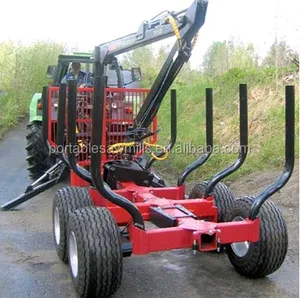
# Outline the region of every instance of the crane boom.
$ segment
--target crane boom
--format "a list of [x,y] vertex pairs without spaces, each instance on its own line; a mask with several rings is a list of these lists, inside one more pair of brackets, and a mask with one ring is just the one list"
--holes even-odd
[[99,45],[102,52],[105,52],[105,57],[115,56],[156,42],[165,39],[174,35],[174,31],[170,23],[166,21],[167,17],[170,15],[176,20],[178,28],[181,29],[184,25],[185,19],[182,17],[186,10],[183,10],[178,12],[166,12],[159,15],[155,17],[149,21],[145,21],[141,24],[136,32],[108,42]]

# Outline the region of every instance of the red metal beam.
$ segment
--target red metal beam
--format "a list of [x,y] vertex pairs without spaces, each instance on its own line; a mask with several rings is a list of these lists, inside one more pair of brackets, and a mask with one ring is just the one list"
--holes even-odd
[[[144,231],[131,225],[129,229],[130,237],[133,247],[133,254],[146,254],[152,252],[186,248],[191,248],[195,239],[198,239],[198,246],[200,251],[204,251],[215,250],[217,241],[221,244],[246,241],[253,242],[257,242],[259,239],[259,229],[260,223],[259,219],[252,221],[248,220],[239,222],[232,222],[216,224],[216,223],[203,222],[203,229],[194,231],[189,229],[182,228],[182,226],[170,228],[156,229]],[[204,235],[211,236],[211,242],[202,243],[204,238],[200,238]],[[211,227],[215,226],[214,230],[206,229]],[[198,225],[198,229],[201,229],[201,225]]]

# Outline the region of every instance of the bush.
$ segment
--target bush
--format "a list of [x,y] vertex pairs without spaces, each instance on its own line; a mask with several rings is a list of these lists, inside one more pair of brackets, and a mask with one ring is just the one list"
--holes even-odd
[[63,47],[62,45],[50,42],[37,42],[29,46],[18,43],[0,43],[0,91],[2,91],[2,97],[0,93],[0,138],[2,137],[6,130],[17,122],[19,118],[24,116],[28,111],[30,101],[33,94],[37,92],[41,92],[43,86],[48,84],[49,80],[46,77],[46,70],[48,65],[56,64],[58,55],[63,52]]

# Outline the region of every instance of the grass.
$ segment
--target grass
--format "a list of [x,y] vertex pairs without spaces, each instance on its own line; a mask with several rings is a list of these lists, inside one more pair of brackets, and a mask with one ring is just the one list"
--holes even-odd
[[[260,170],[276,168],[284,164],[284,137],[285,121],[284,86],[281,82],[277,87],[279,92],[276,94],[276,89],[274,72],[269,69],[255,70],[245,70],[239,71],[235,69],[222,76],[208,82],[202,79],[188,86],[181,86],[178,92],[178,110],[177,114],[178,120],[178,128],[176,148],[172,151],[168,160],[155,163],[159,172],[178,176],[188,164],[197,159],[203,153],[183,149],[205,145],[205,87],[214,87],[214,140],[215,150],[208,162],[189,176],[189,181],[200,181],[211,177],[220,170],[234,162],[237,156],[239,142],[238,91],[238,84],[243,83],[248,83],[249,151],[248,156],[243,166],[227,179],[231,180],[248,173]],[[159,123],[162,129],[159,135],[159,144],[167,144],[170,134],[170,101],[168,96],[162,105],[159,115]],[[299,136],[299,113],[298,82],[293,82],[296,87],[296,135]],[[297,136],[296,141],[296,155],[299,156],[299,140]],[[225,146],[229,146],[235,153],[229,153]]]

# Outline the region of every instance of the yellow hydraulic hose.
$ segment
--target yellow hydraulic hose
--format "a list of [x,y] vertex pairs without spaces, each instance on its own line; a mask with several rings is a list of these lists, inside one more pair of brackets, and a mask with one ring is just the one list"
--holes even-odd
[[[82,140],[78,140],[78,143],[81,150],[83,149],[84,145],[83,141]],[[76,134],[80,133],[79,132],[78,128],[77,127],[76,125]]]
[[182,49],[182,41],[179,29],[176,21],[174,17],[170,15],[166,18],[165,22],[170,23],[173,29],[175,35],[177,39],[179,47],[179,49]]
[[[166,18],[165,22],[170,23],[173,29],[175,35],[177,39],[179,47],[179,49],[182,49],[182,40],[178,26],[176,21],[174,17],[170,15]],[[199,32],[197,32],[192,42],[192,49],[194,48],[197,42],[198,38],[198,36]]]
[[[118,143],[110,146],[108,150],[108,153],[117,154],[123,152],[124,149],[135,145],[135,142],[130,142],[126,143]],[[164,151],[164,155],[161,157],[156,156],[153,151],[151,154],[152,157],[157,160],[160,161],[166,160],[168,158],[169,152],[165,147],[157,144],[152,144],[145,142],[144,143],[146,146],[147,147],[159,149],[163,151]]]

